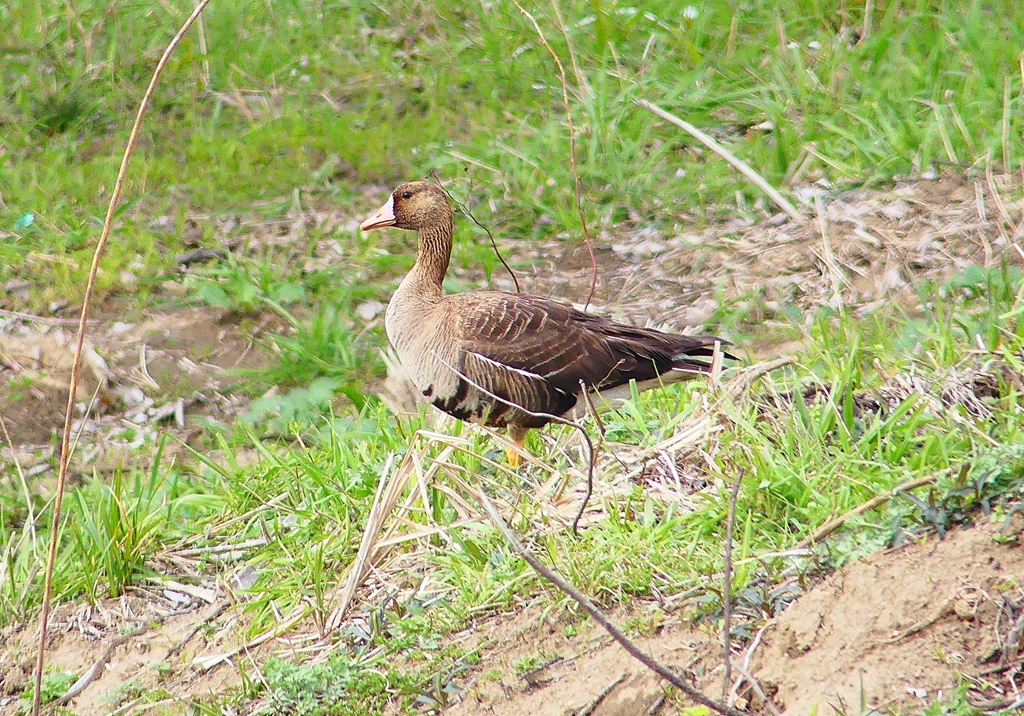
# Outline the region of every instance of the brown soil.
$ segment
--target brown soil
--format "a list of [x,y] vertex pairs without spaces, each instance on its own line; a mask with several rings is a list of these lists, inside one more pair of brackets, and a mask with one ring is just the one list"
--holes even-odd
[[1013,677],[1004,682],[1005,673],[1020,667],[1018,647],[1008,645],[1020,636],[1019,608],[1024,590],[1024,554],[1017,539],[1024,526],[1024,519],[1017,517],[1008,524],[996,523],[951,532],[944,540],[933,539],[901,549],[872,555],[838,572],[801,598],[767,627],[754,662],[753,672],[765,687],[778,688],[776,699],[789,715],[806,714],[815,706],[818,714],[857,710],[862,699],[875,709],[920,707],[950,691],[960,674],[984,675],[993,685],[1009,687]]
[[[80,716],[97,716],[108,713],[158,689],[168,692],[172,713],[184,709],[189,697],[223,696],[240,682],[238,670],[221,665],[207,671],[191,665],[194,657],[222,652],[234,646],[236,619],[231,617],[216,618],[219,606],[194,599],[184,607],[178,602],[172,610],[160,598],[126,598],[121,600],[106,600],[95,607],[64,605],[56,609],[51,619],[47,664],[50,671],[81,674],[97,663],[103,664],[95,678],[66,706]],[[19,701],[13,697],[28,685],[34,665],[38,632],[35,625],[7,630],[0,637],[0,714],[18,714]],[[200,629],[209,623],[211,630]]]
[[[767,626],[752,655],[748,648],[734,655],[734,673],[749,659],[749,671],[786,716],[860,713],[861,702],[882,712],[914,712],[951,691],[962,674],[979,675],[1008,692],[1021,656],[1007,645],[1024,605],[1024,555],[1016,538],[1024,528],[1024,517],[1007,524],[986,524],[871,556],[847,566],[801,597]],[[666,686],[595,625],[580,629],[584,636],[566,639],[563,625],[539,626],[535,611],[529,611],[508,623],[498,620],[476,627],[487,645],[476,676],[459,702],[444,712],[453,716],[480,714],[503,716],[578,714],[597,703],[594,716],[642,716],[666,693]],[[636,638],[637,645],[691,679],[704,693],[717,698],[722,692],[721,646],[717,636],[691,626],[676,614],[653,636]],[[764,714],[771,713],[741,676],[729,688],[740,696],[739,704]],[[514,666],[525,658],[561,659],[527,679],[518,676]],[[660,714],[678,714],[687,701],[674,695]]]
[[[232,381],[227,370],[257,367],[265,350],[243,334],[233,317],[212,309],[190,309],[171,313],[152,313],[128,324],[119,316],[101,317],[90,326],[76,402],[78,416],[91,404],[88,421],[76,420],[75,431],[82,430],[82,436],[71,466],[74,471],[111,470],[120,464],[143,463],[151,459],[152,448],[161,432],[171,432],[186,443],[199,433],[194,420],[201,415],[228,421],[243,410],[246,402],[221,390]],[[9,314],[0,316],[0,415],[5,433],[0,433],[0,464],[15,461],[31,475],[52,474],[67,401],[67,380],[73,360],[75,325],[60,320]],[[168,458],[179,451],[179,443],[171,440],[165,448]]]

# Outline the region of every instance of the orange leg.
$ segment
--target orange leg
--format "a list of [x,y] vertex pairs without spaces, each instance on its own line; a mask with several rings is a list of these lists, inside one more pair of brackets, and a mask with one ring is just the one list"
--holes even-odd
[[[510,441],[525,452],[525,439],[527,432],[527,428],[511,424],[508,428]],[[506,447],[506,453],[508,464],[514,468],[519,468],[522,463],[522,458],[521,453]]]

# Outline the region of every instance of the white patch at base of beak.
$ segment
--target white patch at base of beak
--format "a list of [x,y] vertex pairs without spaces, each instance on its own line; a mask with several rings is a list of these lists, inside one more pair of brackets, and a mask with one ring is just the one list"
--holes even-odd
[[394,198],[392,194],[384,205],[368,218],[360,225],[360,230],[365,231],[394,225],[395,221],[394,206]]

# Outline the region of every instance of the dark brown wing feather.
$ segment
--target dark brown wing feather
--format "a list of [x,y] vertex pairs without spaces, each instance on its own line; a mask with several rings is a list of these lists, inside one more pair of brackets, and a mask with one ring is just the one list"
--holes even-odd
[[639,382],[655,378],[674,369],[702,372],[708,370],[708,363],[698,359],[711,356],[716,338],[712,336],[682,336],[629,326],[584,313],[560,302],[528,295],[484,292],[451,297],[453,314],[458,315],[461,361],[465,375],[482,387],[508,401],[532,411],[559,415],[572,408],[581,390],[581,382],[589,388],[607,389],[635,380]]

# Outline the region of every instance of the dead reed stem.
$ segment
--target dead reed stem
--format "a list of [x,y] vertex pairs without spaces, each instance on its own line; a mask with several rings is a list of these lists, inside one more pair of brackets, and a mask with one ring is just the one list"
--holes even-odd
[[935,482],[938,477],[937,473],[907,481],[884,493],[870,499],[839,517],[825,523],[811,535],[797,543],[793,549],[801,549],[810,547],[842,527],[849,519],[877,507],[901,493]]
[[803,215],[777,190],[747,164],[725,148],[710,136],[693,125],[650,102],[642,99],[633,100],[639,106],[657,115],[683,129],[714,152],[726,160],[766,194],[780,208],[794,221],[801,223],[805,221]]
[[723,660],[725,673],[723,679],[723,701],[727,700],[731,681],[731,631],[732,603],[731,599],[732,565],[732,554],[736,506],[744,472],[741,469],[731,489],[726,526],[726,539],[723,578]]
[[122,194],[131,157],[148,107],[161,75],[178,44],[211,0],[199,0],[194,10],[171,40],[157,64],[139,107],[121,162],[106,214],[102,231],[95,250],[84,295],[71,374],[61,446],[57,487],[54,500],[49,549],[44,580],[43,598],[40,616],[40,638],[36,663],[32,709],[32,716],[38,716],[41,702],[41,687],[45,656],[46,634],[52,594],[53,571],[57,552],[62,502],[65,490],[71,444],[71,434],[76,394],[80,375],[84,341],[100,261],[112,228],[115,213]]

